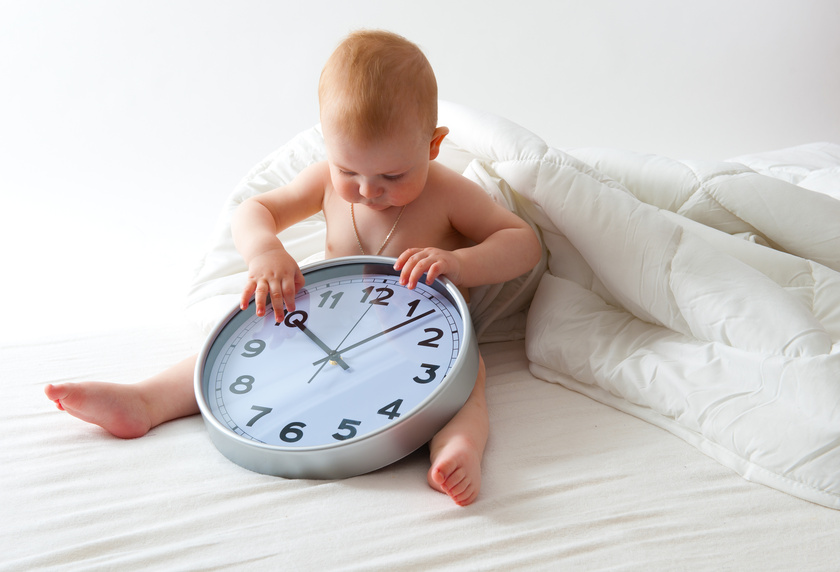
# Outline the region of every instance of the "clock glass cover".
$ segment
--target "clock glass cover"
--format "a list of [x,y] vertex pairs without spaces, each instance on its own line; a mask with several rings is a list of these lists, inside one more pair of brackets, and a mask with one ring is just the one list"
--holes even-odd
[[[202,412],[218,427],[254,444],[285,450],[327,449],[385,432],[433,401],[443,381],[457,363],[466,335],[471,336],[471,324],[461,316],[467,309],[454,286],[439,280],[430,286],[421,282],[413,290],[400,285],[391,259],[350,257],[313,265],[313,269],[304,269],[306,284],[295,297],[295,309],[277,323],[270,305],[264,317],[255,316],[253,299],[247,311],[234,311],[205,346],[197,370],[197,391]],[[465,374],[474,381],[474,369]]]

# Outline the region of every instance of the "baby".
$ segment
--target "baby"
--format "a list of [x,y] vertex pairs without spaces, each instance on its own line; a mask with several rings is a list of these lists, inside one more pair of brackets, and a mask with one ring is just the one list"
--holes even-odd
[[[492,201],[479,186],[434,161],[448,129],[437,125],[437,83],[431,66],[418,47],[401,37],[387,32],[365,31],[352,34],[335,50],[322,71],[319,87],[320,116],[328,160],[307,167],[290,184],[244,201],[235,212],[232,223],[234,243],[250,269],[240,302],[244,310],[254,296],[257,315],[265,315],[269,299],[279,322],[284,310],[294,311],[296,293],[303,285],[303,273],[278,238],[277,233],[321,210],[327,225],[326,258],[373,253],[395,257],[401,284],[413,289],[425,272],[428,284],[443,274],[462,289],[509,280],[529,271],[540,259],[540,245],[532,229],[518,217]],[[126,439],[141,436],[160,423],[199,412],[193,389],[195,355],[143,382],[126,385],[94,382],[48,385],[44,392],[63,410]],[[485,372],[482,360],[474,389],[462,409],[430,442],[431,467],[426,476],[431,487],[448,495],[459,505],[468,505],[477,498],[481,480],[481,462],[489,431],[485,391]]]

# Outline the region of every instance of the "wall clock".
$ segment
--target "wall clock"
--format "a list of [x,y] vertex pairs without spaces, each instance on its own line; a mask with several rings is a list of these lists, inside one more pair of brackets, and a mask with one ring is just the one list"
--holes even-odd
[[195,389],[199,407],[213,443],[230,460],[252,471],[291,478],[340,479],[372,471],[398,460],[424,444],[458,412],[472,391],[478,370],[478,347],[466,302],[454,284],[444,278],[409,289],[400,285],[393,259],[377,256],[355,256],[328,260],[301,268],[307,282],[295,298],[296,311],[286,313],[282,322],[276,322],[270,306],[264,318],[256,316],[253,299],[247,311],[236,308],[217,325],[200,352],[195,372]]

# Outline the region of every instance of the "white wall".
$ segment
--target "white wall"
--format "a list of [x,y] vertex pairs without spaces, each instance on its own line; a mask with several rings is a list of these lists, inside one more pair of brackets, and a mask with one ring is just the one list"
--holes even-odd
[[[0,296],[8,323],[3,338],[37,334],[47,318],[55,328],[73,332],[123,320],[148,321],[179,309],[190,273],[225,196],[253,164],[295,134],[317,122],[316,84],[323,61],[346,32],[359,27],[387,27],[423,46],[438,74],[441,97],[509,117],[559,147],[611,146],[684,158],[714,159],[819,140],[840,141],[840,5],[837,0],[558,0],[393,2],[368,0],[349,2],[158,0],[0,0],[0,188],[4,196],[0,225],[5,269]],[[151,303],[168,292],[167,304]]]

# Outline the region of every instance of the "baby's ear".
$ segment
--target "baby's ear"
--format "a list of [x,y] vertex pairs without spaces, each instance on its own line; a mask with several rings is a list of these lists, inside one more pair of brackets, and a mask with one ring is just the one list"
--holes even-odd
[[449,132],[449,128],[440,126],[436,128],[433,134],[433,137],[430,144],[430,152],[429,159],[430,161],[436,159],[439,154],[442,142],[446,136]]

